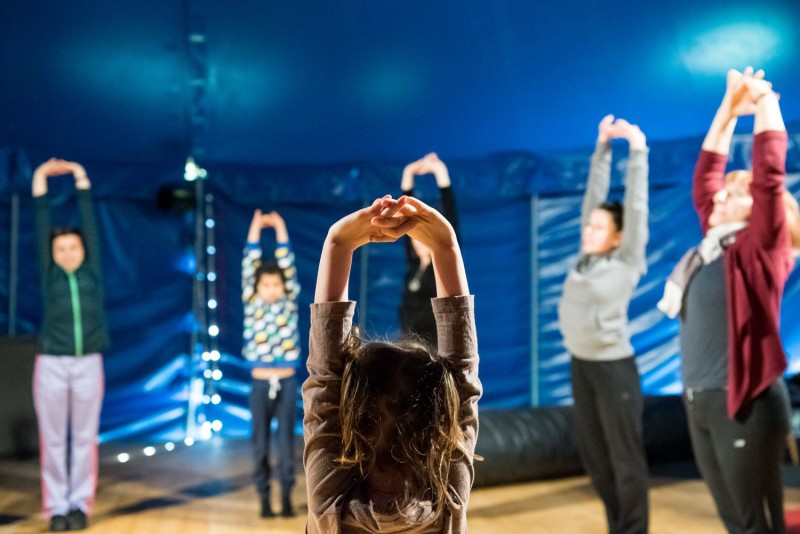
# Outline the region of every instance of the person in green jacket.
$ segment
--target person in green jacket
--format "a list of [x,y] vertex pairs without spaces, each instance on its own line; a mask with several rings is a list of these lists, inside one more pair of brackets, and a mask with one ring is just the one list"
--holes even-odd
[[[97,452],[99,421],[104,389],[104,379],[102,353],[109,345],[103,302],[103,288],[99,244],[90,193],[91,184],[81,164],[53,158],[40,165],[34,172],[32,187],[35,210],[40,274],[44,311],[33,381],[33,392],[40,436],[40,456],[44,514],[50,518],[50,531],[80,530],[85,528],[94,500],[97,476]],[[51,224],[48,185],[49,177],[70,174],[74,177],[82,229],[62,226],[54,228]]]

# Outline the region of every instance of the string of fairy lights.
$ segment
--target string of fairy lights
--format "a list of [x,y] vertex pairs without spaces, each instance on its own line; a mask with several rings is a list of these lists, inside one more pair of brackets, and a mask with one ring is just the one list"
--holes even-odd
[[[219,365],[221,357],[218,342],[220,330],[218,320],[216,241],[216,221],[214,215],[214,195],[203,191],[207,172],[196,164],[193,158],[189,157],[185,165],[184,180],[194,185],[196,202],[195,211],[195,267],[193,277],[193,325],[191,335],[189,361],[190,376],[185,434],[182,444],[190,448],[198,441],[207,441],[222,430],[223,425],[220,419],[212,417],[211,406],[219,405],[222,401],[217,383],[224,377]],[[143,448],[140,454],[146,457],[151,457],[161,450],[168,452],[174,451],[179,444],[169,441],[157,446],[149,445]],[[126,463],[139,453],[123,452],[116,455],[117,462]]]
[[[214,195],[203,193],[207,172],[196,164],[192,155],[203,156],[208,139],[209,111],[207,88],[210,81],[208,54],[208,36],[205,30],[207,14],[200,3],[188,2],[183,5],[187,39],[186,44],[188,75],[187,79],[189,100],[188,115],[190,155],[187,159],[184,170],[184,180],[194,186],[195,209],[193,303],[193,321],[188,362],[189,368],[189,381],[184,446],[191,446],[198,440],[208,440],[222,430],[222,421],[212,416],[221,402],[218,384],[223,377],[220,365],[217,288]],[[143,448],[141,454],[151,457],[161,450],[169,452],[175,450],[177,444],[171,441],[157,447],[152,445]],[[116,458],[123,463],[131,459],[131,453],[121,453]]]

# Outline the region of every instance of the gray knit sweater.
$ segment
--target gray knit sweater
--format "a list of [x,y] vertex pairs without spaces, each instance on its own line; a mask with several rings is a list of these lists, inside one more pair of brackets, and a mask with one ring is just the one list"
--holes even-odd
[[[565,346],[573,356],[587,360],[605,361],[625,358],[633,354],[628,325],[628,306],[641,276],[646,272],[646,246],[648,239],[648,150],[631,150],[627,168],[624,204],[624,224],[621,245],[610,253],[599,255],[581,255],[577,264],[567,275],[559,308],[559,323]],[[611,154],[610,144],[598,142],[592,158],[587,187],[582,206],[582,229],[588,222],[590,214],[606,200],[609,191]]]

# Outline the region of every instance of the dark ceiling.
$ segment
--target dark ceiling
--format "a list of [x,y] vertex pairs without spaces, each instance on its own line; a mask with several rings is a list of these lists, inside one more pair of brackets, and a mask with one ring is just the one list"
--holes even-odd
[[0,11],[0,146],[19,147],[34,154],[119,161],[180,161],[192,153],[201,161],[261,164],[302,164],[384,159],[404,161],[434,149],[448,158],[478,156],[505,150],[545,151],[591,145],[597,120],[610,111],[639,123],[652,140],[702,134],[724,89],[724,72],[730,67],[763,66],[781,94],[786,118],[800,120],[799,43],[800,3],[795,0],[750,2],[679,0],[671,2],[576,0],[559,1],[487,0],[377,2],[373,0],[291,1],[129,0],[21,1],[3,0]]

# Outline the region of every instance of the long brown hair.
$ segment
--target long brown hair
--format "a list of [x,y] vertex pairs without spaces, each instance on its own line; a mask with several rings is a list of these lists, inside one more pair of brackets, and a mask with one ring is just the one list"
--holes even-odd
[[441,513],[446,501],[450,464],[468,454],[463,432],[459,424],[459,399],[456,374],[450,369],[446,360],[416,339],[397,343],[379,342],[362,343],[358,336],[352,336],[347,348],[340,406],[342,437],[342,453],[338,460],[342,466],[357,468],[362,479],[377,465],[400,469],[406,478],[405,492],[396,502],[399,511],[413,498],[430,499],[437,515]]

